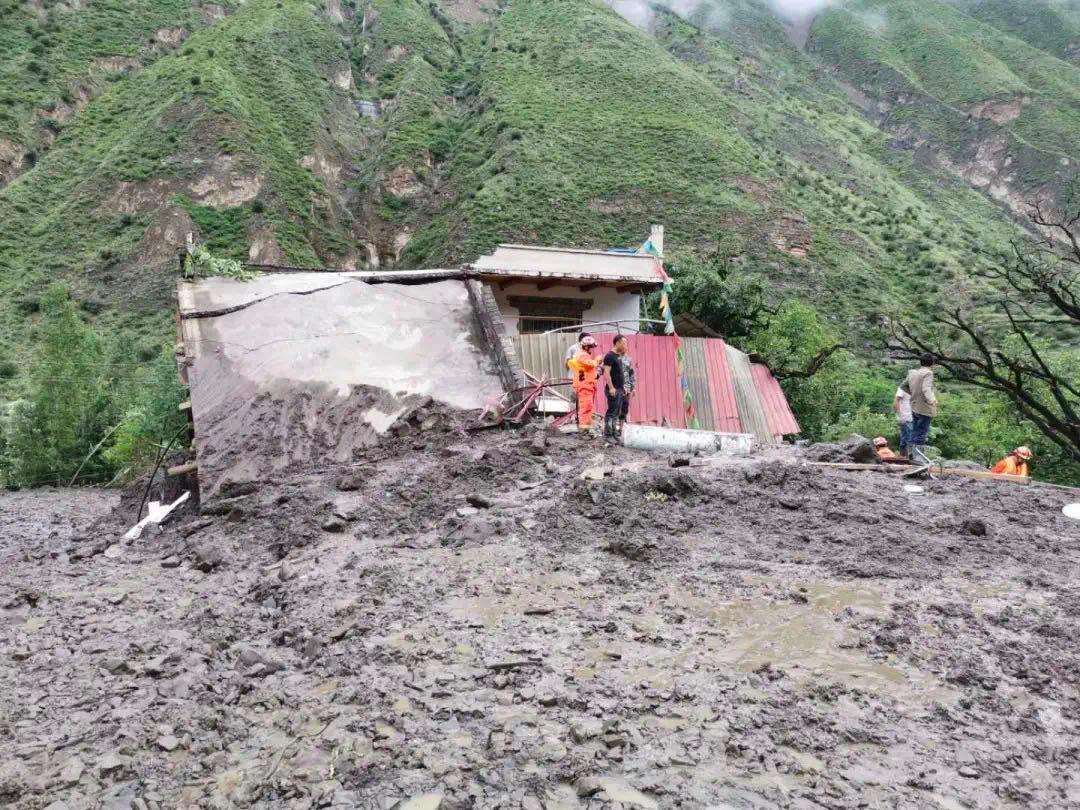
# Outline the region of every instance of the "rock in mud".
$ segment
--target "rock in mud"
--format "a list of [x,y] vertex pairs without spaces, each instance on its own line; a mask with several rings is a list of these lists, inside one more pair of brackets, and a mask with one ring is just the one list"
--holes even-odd
[[258,491],[259,485],[253,481],[226,481],[221,484],[218,494],[220,498],[233,498],[253,494]]
[[980,519],[969,519],[962,522],[960,527],[961,533],[971,536],[984,537],[988,535],[989,530],[985,521]]
[[157,739],[156,743],[159,747],[169,753],[179,747],[180,743],[179,739],[173,735],[163,735]]
[[336,490],[349,492],[360,490],[363,486],[366,479],[371,473],[358,469],[353,469],[340,474],[335,483]]
[[213,519],[207,518],[203,518],[184,525],[180,530],[182,537],[187,538],[204,529],[214,524]]
[[601,735],[603,729],[603,724],[601,720],[594,718],[586,718],[572,722],[570,728],[571,736],[575,743],[582,744]]
[[476,493],[474,493],[466,496],[467,503],[478,509],[488,509],[493,505],[493,501],[486,496]]
[[195,555],[196,567],[204,573],[209,573],[221,566],[224,560],[224,555],[220,548],[210,544],[205,544],[195,549]]
[[399,810],[438,810],[442,804],[444,799],[444,795],[439,793],[430,793],[413,797],[399,806]]
[[85,771],[85,765],[79,758],[71,758],[65,765],[61,771],[59,778],[60,783],[65,786],[69,786],[77,784],[81,779]]
[[623,779],[616,777],[586,777],[578,780],[574,787],[578,796],[582,798],[593,797],[602,792],[609,801],[647,810],[658,810],[659,806],[657,802],[634,788]]
[[657,543],[638,537],[627,536],[618,538],[602,548],[604,550],[631,560],[640,562],[647,561],[658,547]]
[[[237,655],[237,662],[250,673],[260,676],[271,674],[286,669],[285,664],[279,660],[250,646],[243,645],[238,648]],[[258,672],[251,672],[258,668]]]
[[842,443],[820,443],[810,446],[806,451],[806,456],[813,461],[833,463],[856,463],[875,464],[880,461],[872,442],[868,439],[854,433],[849,439]]
[[177,555],[172,555],[167,557],[161,561],[161,567],[167,569],[172,569],[180,567],[181,561]]
[[529,448],[530,455],[541,456],[546,454],[547,440],[547,436],[546,432],[542,431],[536,434],[531,441]]
[[347,527],[346,521],[336,515],[334,515],[324,521],[321,526],[324,531],[332,533],[343,533]]
[[127,760],[115,752],[112,752],[107,754],[98,761],[96,769],[99,778],[104,778],[122,771],[127,766]]

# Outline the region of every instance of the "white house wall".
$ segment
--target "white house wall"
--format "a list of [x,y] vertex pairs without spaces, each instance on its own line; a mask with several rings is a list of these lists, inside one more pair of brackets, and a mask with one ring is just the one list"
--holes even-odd
[[[521,282],[502,289],[497,285],[491,285],[509,336],[518,336],[519,311],[509,304],[508,297],[516,295],[522,296],[581,299],[592,299],[594,305],[583,313],[585,323],[614,320],[637,321],[640,316],[640,296],[635,293],[619,293],[613,287],[599,287],[583,293],[578,286],[558,286],[539,291],[535,285]],[[595,332],[618,331],[617,327],[613,325],[590,330]],[[634,323],[631,331],[637,331]]]

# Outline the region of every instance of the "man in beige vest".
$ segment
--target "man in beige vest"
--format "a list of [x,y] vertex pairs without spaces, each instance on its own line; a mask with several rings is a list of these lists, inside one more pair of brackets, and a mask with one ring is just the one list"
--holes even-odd
[[912,429],[910,457],[918,464],[930,464],[925,452],[931,422],[937,411],[937,400],[934,388],[933,355],[926,352],[920,359],[920,368],[909,371],[901,388],[911,395]]

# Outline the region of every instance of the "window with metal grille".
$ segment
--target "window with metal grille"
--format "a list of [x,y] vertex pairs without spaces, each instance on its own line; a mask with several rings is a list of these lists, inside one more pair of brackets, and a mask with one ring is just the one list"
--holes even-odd
[[584,312],[593,306],[593,299],[578,299],[530,296],[508,296],[508,303],[519,312],[518,330],[519,334],[538,334],[565,327],[582,325]]

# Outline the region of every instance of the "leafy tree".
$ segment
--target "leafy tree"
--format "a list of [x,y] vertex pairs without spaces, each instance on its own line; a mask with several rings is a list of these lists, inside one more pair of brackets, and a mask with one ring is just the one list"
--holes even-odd
[[164,348],[144,379],[139,380],[121,424],[104,456],[105,460],[121,471],[127,469],[130,473],[152,464],[158,445],[165,445],[187,425],[187,417],[178,407],[183,397],[184,389],[178,378],[175,360],[168,348]]
[[[95,333],[81,321],[65,287],[53,284],[41,298],[41,342],[30,377],[30,394],[27,400],[16,405],[10,421],[8,440],[13,479],[20,484],[31,485],[49,482],[66,482],[110,427],[110,399],[104,371],[104,355],[101,342]],[[82,480],[100,480],[107,471],[100,461],[90,461],[81,472]]]
[[750,334],[744,344],[745,349],[755,354],[760,361],[765,363],[779,380],[809,379],[823,369],[835,355],[846,347],[835,330],[824,322],[813,308],[802,302],[791,300],[781,305],[766,322],[762,324]]
[[[690,314],[732,342],[737,342],[762,326],[769,313],[766,302],[767,284],[763,277],[740,269],[724,245],[704,260],[683,261],[668,268],[674,281],[670,301],[673,312]],[[659,293],[650,295],[649,310],[655,312],[659,310]]]

